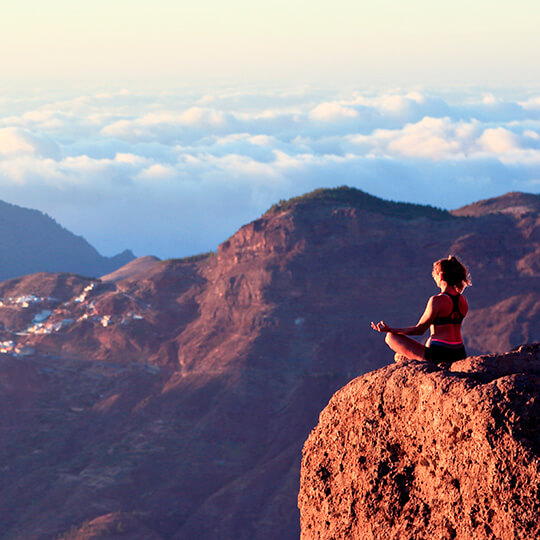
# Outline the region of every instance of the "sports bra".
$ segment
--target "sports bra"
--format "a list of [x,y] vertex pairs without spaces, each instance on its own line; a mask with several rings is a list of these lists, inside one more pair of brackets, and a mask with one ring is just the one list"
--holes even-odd
[[452,295],[446,292],[441,293],[451,297],[453,305],[451,313],[449,315],[442,317],[437,317],[433,320],[432,324],[435,326],[447,324],[459,324],[463,321],[464,317],[459,310],[459,302],[460,294]]

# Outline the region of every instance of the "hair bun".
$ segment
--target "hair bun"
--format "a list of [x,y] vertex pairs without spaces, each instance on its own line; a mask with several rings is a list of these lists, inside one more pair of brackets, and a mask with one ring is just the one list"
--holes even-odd
[[453,255],[448,255],[448,257],[435,262],[433,266],[434,271],[440,272],[443,279],[448,285],[457,287],[459,291],[462,291],[466,286],[471,284],[470,277],[467,268]]

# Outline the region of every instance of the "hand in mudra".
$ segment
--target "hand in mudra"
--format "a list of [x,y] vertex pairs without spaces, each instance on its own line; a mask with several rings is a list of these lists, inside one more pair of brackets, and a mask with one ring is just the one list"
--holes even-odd
[[390,332],[391,330],[389,326],[383,321],[379,321],[381,322],[375,324],[374,322],[371,322],[371,326],[375,331],[382,332]]

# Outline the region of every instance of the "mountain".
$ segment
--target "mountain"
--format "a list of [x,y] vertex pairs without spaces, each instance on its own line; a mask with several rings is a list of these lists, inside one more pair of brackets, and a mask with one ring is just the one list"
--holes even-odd
[[466,216],[477,217],[495,213],[512,214],[520,215],[525,214],[538,214],[540,206],[540,195],[536,194],[515,192],[511,192],[502,196],[484,200],[465,206],[450,213],[456,216]]
[[158,263],[160,259],[154,256],[144,256],[138,258],[108,274],[100,277],[100,281],[105,282],[110,282],[114,283],[128,279],[133,279],[143,274],[153,266]]
[[454,363],[449,371],[421,362],[409,361],[389,366],[354,380],[333,396],[304,446],[299,498],[303,539],[398,538],[404,540],[427,538],[521,539],[540,537],[540,495],[537,488],[540,480],[540,432],[537,420],[539,416],[540,342],[506,354],[474,357]]
[[416,205],[390,203],[346,187],[318,192],[278,205],[222,243],[216,253],[180,260],[135,262],[101,281],[70,274],[37,274],[0,283],[1,350],[5,352],[0,361],[0,462],[5,464],[0,481],[0,536],[7,538],[52,538],[72,532],[72,538],[85,538],[86,530],[111,524],[163,538],[298,538],[299,518],[296,502],[302,445],[331,395],[354,377],[393,362],[381,336],[370,330],[369,321],[383,318],[390,324],[413,324],[422,312],[428,297],[437,292],[431,278],[432,261],[454,252],[470,267],[474,284],[467,292],[470,308],[463,330],[470,354],[503,352],[540,336],[539,212],[500,212],[472,217]]
[[42,271],[49,272],[70,272],[84,275],[97,276],[111,272],[135,258],[129,249],[113,257],[103,257],[86,240],[66,230],[51,218],[41,212],[21,207],[0,201],[0,280]]

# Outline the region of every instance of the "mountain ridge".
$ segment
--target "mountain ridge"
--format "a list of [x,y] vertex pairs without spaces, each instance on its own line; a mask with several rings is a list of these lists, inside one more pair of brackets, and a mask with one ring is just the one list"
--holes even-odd
[[134,259],[134,255],[128,249],[112,257],[104,257],[82,237],[72,233],[43,212],[0,201],[0,280],[43,271],[54,272],[70,272],[80,274],[98,276],[110,272]]
[[540,212],[540,194],[527,193],[521,192],[509,192],[500,196],[481,200],[464,206],[450,212],[455,216],[460,216],[478,217],[496,213],[536,213]]
[[305,205],[322,204],[340,205],[379,213],[385,215],[406,219],[412,219],[426,217],[433,219],[452,219],[451,214],[447,211],[430,205],[387,200],[370,194],[359,189],[343,185],[335,188],[321,188],[287,200],[281,200],[270,208],[264,215],[295,209],[301,208]]

